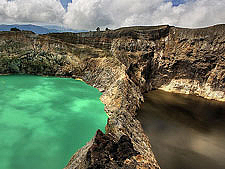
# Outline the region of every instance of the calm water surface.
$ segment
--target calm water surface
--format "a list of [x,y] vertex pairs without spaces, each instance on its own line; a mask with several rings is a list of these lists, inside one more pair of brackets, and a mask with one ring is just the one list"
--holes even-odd
[[142,105],[141,109],[138,113],[138,118],[141,122],[145,132],[149,136],[153,151],[162,169],[225,169],[225,104],[219,102],[211,101],[198,97],[186,95],[168,93],[160,90],[154,90],[145,95],[145,101]]
[[72,79],[49,77],[11,75],[9,76],[0,76],[0,169],[60,169],[64,167],[74,153],[93,137],[97,129],[103,130],[107,122],[107,117],[104,111],[104,105],[100,102],[99,98],[101,94],[98,90],[88,85],[83,82]]

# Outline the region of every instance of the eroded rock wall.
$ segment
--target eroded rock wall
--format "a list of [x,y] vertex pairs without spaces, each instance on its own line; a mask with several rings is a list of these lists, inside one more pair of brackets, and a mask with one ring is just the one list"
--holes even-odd
[[129,37],[124,37],[112,40],[112,46],[111,50],[113,55],[119,59],[119,60],[128,67],[127,73],[134,83],[141,88],[142,92],[146,90],[159,88],[163,90],[188,94],[194,94],[209,99],[214,99],[220,101],[225,101],[225,92],[224,94],[225,80],[225,25],[217,25],[212,27],[197,29],[188,29],[164,26],[158,28],[162,30],[155,33],[153,29],[151,34],[158,34],[158,32],[164,32],[158,36],[149,36],[147,32],[141,32],[136,39]]
[[[157,79],[152,81],[152,86],[156,88],[160,88],[167,91],[177,92],[181,93],[198,95],[209,99],[213,99],[221,101],[225,101],[225,93],[224,89],[225,85],[225,43],[225,25],[218,25],[213,27],[200,29],[185,29],[172,27],[169,34],[166,38],[162,39],[164,48],[155,53],[154,57],[154,61],[159,68],[153,70],[160,70],[153,74],[153,79]],[[167,82],[163,84],[159,82],[160,74],[163,74],[164,78]]]

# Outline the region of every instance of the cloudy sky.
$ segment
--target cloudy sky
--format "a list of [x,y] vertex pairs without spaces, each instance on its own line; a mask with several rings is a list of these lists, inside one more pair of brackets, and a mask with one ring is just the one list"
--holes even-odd
[[22,23],[26,24],[28,23],[42,25],[57,25],[75,29],[81,29],[92,30],[99,26],[102,28],[108,27],[114,29],[122,26],[143,25],[153,25],[166,24],[185,27],[202,27],[221,23],[225,23],[225,0],[0,0],[0,24],[9,24]]

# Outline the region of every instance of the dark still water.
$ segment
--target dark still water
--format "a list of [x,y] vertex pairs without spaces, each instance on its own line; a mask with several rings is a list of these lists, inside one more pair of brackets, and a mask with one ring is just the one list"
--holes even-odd
[[104,110],[104,106],[99,99],[101,93],[96,89],[88,85],[81,81],[71,79],[51,77],[29,76],[9,75],[11,76],[0,76],[0,169],[63,169],[73,154],[93,137],[97,129],[104,130],[107,120],[107,116]]
[[142,105],[141,109],[138,113],[138,118],[141,122],[145,132],[149,136],[153,151],[162,169],[225,169],[225,103],[222,103],[208,100],[198,97],[186,95],[170,93],[158,90],[154,90],[145,95],[145,101]]

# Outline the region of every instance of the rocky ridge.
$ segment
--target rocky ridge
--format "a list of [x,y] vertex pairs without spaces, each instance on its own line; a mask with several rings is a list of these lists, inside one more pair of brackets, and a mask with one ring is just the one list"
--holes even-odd
[[16,73],[58,76],[78,78],[97,88],[103,93],[100,99],[105,105],[105,111],[109,117],[106,127],[106,135],[99,131],[96,132],[96,136],[85,146],[75,153],[65,169],[84,168],[124,168],[160,168],[151,150],[151,146],[148,138],[144,133],[140,123],[136,118],[136,111],[144,100],[142,94],[143,93],[153,89],[160,89],[168,91],[190,94],[194,94],[205,98],[225,101],[225,25],[218,25],[206,28],[198,29],[190,29],[178,28],[165,25],[164,26],[146,27],[135,27],[121,28],[113,31],[78,33],[62,33],[42,35],[37,35],[31,32],[0,32],[0,74]]

